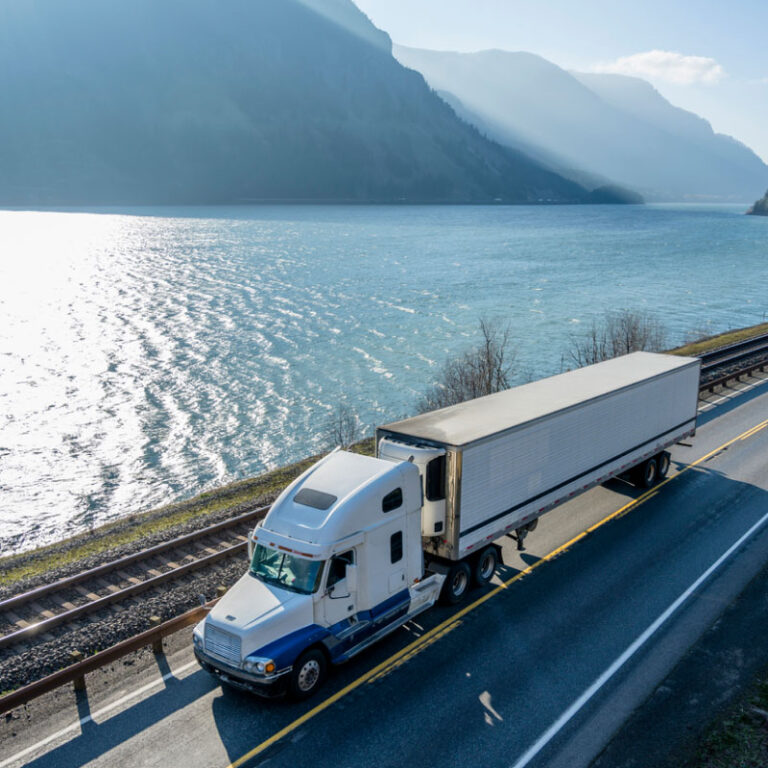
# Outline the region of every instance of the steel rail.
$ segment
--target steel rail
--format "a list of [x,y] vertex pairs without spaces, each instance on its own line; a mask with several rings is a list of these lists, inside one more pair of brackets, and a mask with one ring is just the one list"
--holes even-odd
[[736,363],[753,355],[768,351],[768,334],[749,339],[708,352],[699,356],[702,361],[702,371],[708,371],[729,363]]
[[151,589],[169,581],[176,580],[190,572],[213,564],[219,560],[232,556],[247,546],[247,542],[240,542],[220,551],[156,576],[107,595],[49,618],[0,637],[0,649],[7,647],[66,623],[70,623],[78,618]]
[[0,612],[3,612],[70,587],[80,583],[115,571],[140,561],[145,560],[238,525],[260,516],[269,510],[269,506],[263,506],[248,511],[235,517],[181,536],[84,571],[41,586],[0,601]]
[[[217,523],[105,564],[9,598],[0,602],[0,611],[5,611],[36,599],[42,598],[87,580],[116,571],[126,566],[178,548],[221,531],[230,529],[266,513],[270,507],[264,506],[246,512],[234,518]],[[151,589],[163,583],[177,579],[194,570],[211,565],[221,559],[233,555],[246,546],[244,541],[211,555],[206,556],[102,597],[0,637],[0,649],[47,631],[75,619]],[[759,369],[764,371],[766,362],[751,365],[700,385],[699,392],[713,391],[715,387]],[[740,342],[739,348],[745,346]]]

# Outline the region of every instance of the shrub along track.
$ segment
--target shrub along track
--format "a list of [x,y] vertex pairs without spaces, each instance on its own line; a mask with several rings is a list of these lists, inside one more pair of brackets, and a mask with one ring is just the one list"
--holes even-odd
[[[229,587],[245,572],[247,533],[268,510],[265,502],[273,500],[280,489],[318,458],[314,457],[266,475],[206,494],[202,498],[215,500],[213,512],[188,516],[175,525],[165,526],[145,537],[135,537],[115,547],[103,549],[81,559],[69,561],[54,548],[0,561],[0,566],[15,568],[21,578],[4,578],[0,593],[0,693],[10,691],[69,665],[81,655],[87,656],[150,628],[155,620],[167,620],[197,605],[201,596],[210,600],[221,586]],[[702,386],[712,379],[768,361],[768,335],[700,354],[703,362]],[[54,549],[53,563],[64,563],[49,569],[28,566]],[[373,440],[369,438],[352,448],[369,455],[373,450]],[[171,516],[191,504],[194,500],[169,508]],[[688,348],[682,348],[674,352],[686,355]],[[65,554],[72,543],[61,544]]]

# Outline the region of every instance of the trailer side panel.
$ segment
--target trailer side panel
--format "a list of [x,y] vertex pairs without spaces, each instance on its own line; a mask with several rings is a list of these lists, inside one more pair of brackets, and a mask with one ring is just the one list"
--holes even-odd
[[467,447],[463,450],[461,479],[459,540],[451,542],[454,557],[461,557],[473,548],[537,517],[556,504],[628,468],[695,431],[696,407],[689,393],[698,389],[699,366],[688,366],[546,417]]

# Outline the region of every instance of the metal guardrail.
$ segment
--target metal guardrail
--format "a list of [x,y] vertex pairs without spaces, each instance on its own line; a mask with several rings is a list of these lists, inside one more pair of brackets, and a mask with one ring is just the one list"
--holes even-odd
[[59,671],[0,697],[0,714],[6,713],[44,694],[70,683],[74,683],[76,690],[83,690],[85,686],[85,675],[144,647],[151,646],[156,653],[161,652],[161,643],[163,638],[200,621],[217,601],[213,600],[163,623],[132,638],[128,639]]
[[746,375],[758,370],[762,372],[768,367],[768,361],[762,361],[754,364],[745,368],[724,375],[709,381],[699,387],[699,392],[708,391],[713,392],[715,387],[723,385],[732,380],[737,380]]

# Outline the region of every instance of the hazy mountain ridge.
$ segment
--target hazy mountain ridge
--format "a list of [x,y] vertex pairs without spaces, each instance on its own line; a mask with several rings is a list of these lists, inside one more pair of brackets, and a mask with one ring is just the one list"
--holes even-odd
[[99,0],[7,0],[0,7],[0,98],[5,116],[0,125],[0,203],[8,205],[47,204],[210,203],[267,200],[418,202],[581,202],[590,199],[586,190],[515,150],[491,142],[462,120],[426,85],[422,76],[401,66],[391,55],[391,41],[349,0],[232,0],[224,5],[208,0],[136,0],[110,5]]
[[670,104],[649,84],[641,79],[618,75],[570,73],[534,54],[493,50],[469,54],[430,51],[394,46],[393,51],[402,63],[421,72],[434,89],[451,95],[460,106],[449,100],[460,112],[489,136],[507,145],[522,148],[554,169],[584,183],[591,177],[604,178],[635,188],[650,199],[748,200],[768,184],[768,168],[753,151],[730,137],[714,133],[708,121]]

